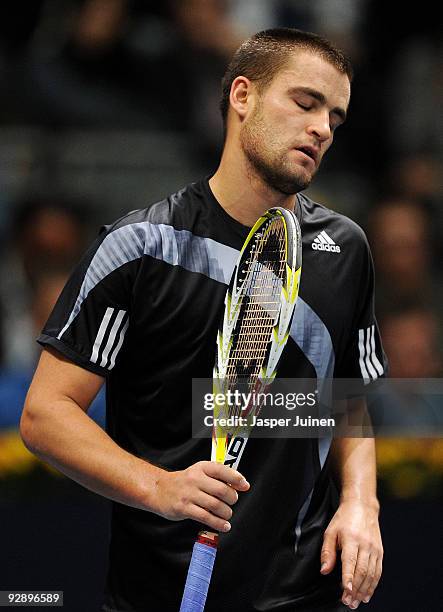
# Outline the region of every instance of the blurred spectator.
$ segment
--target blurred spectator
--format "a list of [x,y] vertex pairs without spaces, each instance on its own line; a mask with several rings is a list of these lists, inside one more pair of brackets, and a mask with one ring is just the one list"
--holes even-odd
[[8,304],[9,309],[4,332],[5,340],[6,364],[0,370],[0,430],[18,427],[24,401],[41,349],[35,341],[50,313],[67,279],[67,271],[57,266],[57,258],[52,262],[52,267],[33,274],[33,284],[27,288],[27,303],[18,304],[21,310],[16,317],[9,311],[14,307],[12,303]]
[[[32,300],[30,313],[31,317],[33,332],[31,340],[35,345],[35,337],[40,333],[47,321],[58,298],[68,279],[69,274],[69,270],[56,266],[51,269],[47,269],[41,272],[35,280],[32,295]],[[41,351],[37,348],[38,353]]]
[[374,256],[377,272],[376,310],[380,314],[416,303],[418,296],[423,304],[428,304],[440,312],[443,301],[441,280],[435,265],[429,217],[425,208],[412,200],[399,198],[380,202],[370,215],[369,234]]
[[12,224],[10,242],[4,250],[0,270],[0,280],[2,287],[1,305],[3,318],[2,325],[4,366],[11,369],[32,368],[35,364],[37,349],[35,345],[35,336],[40,330],[41,321],[48,315],[62,281],[66,279],[66,273],[78,260],[85,247],[86,233],[83,215],[77,207],[62,199],[31,198],[22,202],[17,209]]
[[218,109],[221,90],[221,80],[232,55],[244,39],[231,19],[227,0],[189,0],[185,2],[178,0],[169,0],[172,18],[176,31],[178,43],[177,51],[181,60],[180,69],[188,84],[189,106],[189,120],[188,127],[197,140],[202,153],[201,157],[212,170],[218,158],[222,144],[222,122]]
[[[10,356],[11,362],[8,367],[0,368],[0,434],[2,429],[18,428],[26,394],[32,379],[33,371],[40,354],[41,350],[35,339],[40,333],[50,314],[68,278],[69,271],[63,263],[64,259],[59,260],[55,256],[51,264],[47,264],[45,268],[35,267],[33,271],[32,284],[29,293],[29,311],[23,310],[21,318],[11,322],[16,327],[6,330],[7,352]],[[100,426],[105,427],[105,394],[102,389],[87,412]],[[18,328],[20,322],[22,327]]]
[[170,0],[174,22],[184,38],[193,49],[216,54],[227,61],[243,39],[236,31],[234,26],[230,19],[227,0],[188,0],[184,2],[177,0]]
[[434,155],[429,153],[409,154],[398,156],[391,168],[389,189],[393,190],[402,197],[416,200],[423,203],[429,212],[429,216],[432,220],[430,230],[433,243],[435,247],[435,260],[441,271],[443,270],[443,243],[441,236],[443,229],[443,208],[441,204],[443,197],[443,184],[442,180],[443,160],[442,156]]
[[441,179],[442,175],[441,158],[430,155],[423,154],[409,155],[398,157],[392,167],[392,187],[400,194],[426,203],[437,208],[437,201],[441,200],[443,184]]
[[381,333],[390,368],[390,380],[373,397],[369,405],[375,429],[378,433],[382,431],[384,435],[413,437],[426,436],[440,436],[443,432],[443,418],[441,384],[434,385],[432,379],[439,379],[443,373],[443,357],[441,349],[441,321],[431,309],[417,304],[387,314],[380,321]]
[[381,329],[385,351],[388,357],[390,369],[390,377],[395,378],[437,378],[443,374],[443,366],[441,350],[441,323],[434,312],[427,308],[417,305],[388,314],[381,319]]

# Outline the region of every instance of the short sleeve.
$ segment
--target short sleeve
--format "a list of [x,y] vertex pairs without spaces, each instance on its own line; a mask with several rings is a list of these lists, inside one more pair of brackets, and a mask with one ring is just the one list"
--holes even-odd
[[347,342],[340,360],[338,361],[335,376],[339,378],[353,379],[359,384],[367,385],[387,375],[387,360],[383,350],[382,343],[374,311],[374,287],[375,283],[373,262],[369,246],[364,236],[361,247],[364,251],[363,257],[356,259],[361,267],[356,272],[355,278],[359,279],[359,292],[354,315],[350,323],[350,332],[347,338]]
[[122,227],[104,227],[101,233],[72,274],[62,292],[41,334],[37,340],[42,346],[51,346],[78,365],[102,376],[107,376],[117,363],[131,319],[131,309],[132,293],[136,276],[143,253],[143,245],[139,235],[127,225]]

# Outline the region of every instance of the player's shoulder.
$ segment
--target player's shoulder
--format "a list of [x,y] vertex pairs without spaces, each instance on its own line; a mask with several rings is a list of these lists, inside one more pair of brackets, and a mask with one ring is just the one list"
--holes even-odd
[[192,183],[184,187],[161,200],[148,204],[147,207],[130,211],[112,223],[102,227],[100,231],[109,234],[127,228],[142,234],[153,225],[164,225],[171,226],[177,229],[185,229],[193,215],[197,212],[201,203],[200,182]]
[[320,243],[332,241],[341,247],[341,249],[367,251],[369,248],[367,237],[362,227],[349,217],[339,212],[337,212],[314,200],[304,193],[299,193],[298,197],[302,212],[302,231],[305,239]]
[[105,266],[122,265],[129,262],[139,262],[146,256],[158,258],[175,249],[182,230],[192,231],[198,220],[204,207],[204,196],[201,192],[201,182],[189,185],[169,196],[144,208],[131,211],[110,224],[102,226],[96,239],[89,249],[87,260],[91,262],[93,258],[102,261]]

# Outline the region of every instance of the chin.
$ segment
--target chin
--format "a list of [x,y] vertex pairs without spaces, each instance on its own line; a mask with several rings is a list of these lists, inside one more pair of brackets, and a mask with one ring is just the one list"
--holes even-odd
[[276,178],[275,185],[278,189],[278,190],[287,195],[291,195],[300,191],[307,189],[311,183],[313,177],[310,173],[304,172],[297,172],[295,173],[281,174],[275,177]]
[[272,181],[267,181],[271,186],[278,191],[286,195],[292,195],[301,191],[307,189],[311,182],[311,180],[308,180],[304,177],[295,177],[280,177],[276,180]]
[[251,147],[249,148],[244,147],[244,151],[251,165],[257,174],[272,189],[285,195],[292,195],[307,188],[311,183],[314,173],[309,172],[304,166],[298,164],[288,163],[288,160],[282,156],[274,156],[272,160],[266,156],[257,154],[257,151]]

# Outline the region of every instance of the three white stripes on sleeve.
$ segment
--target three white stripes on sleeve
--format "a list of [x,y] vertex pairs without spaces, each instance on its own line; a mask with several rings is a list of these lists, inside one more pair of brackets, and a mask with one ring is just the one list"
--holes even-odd
[[[123,323],[127,311],[121,310],[118,311],[110,331],[105,346],[104,343],[106,333],[114,314],[115,308],[108,307],[103,317],[96,337],[91,355],[91,362],[97,363],[99,358],[100,352],[102,348],[100,366],[111,370],[115,365],[115,361],[123,343],[124,337],[128,327],[129,321],[128,319]],[[118,341],[114,349],[113,348],[119,333]]]
[[375,324],[365,329],[359,329],[359,362],[361,371],[365,384],[367,384],[372,380],[376,379],[383,374],[383,367],[376,354],[375,343]]

